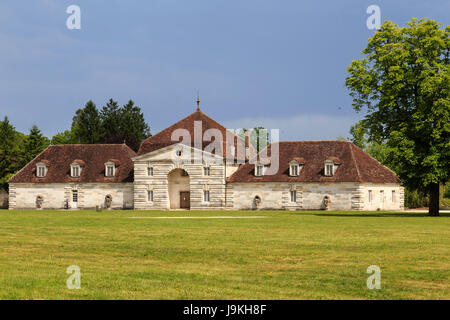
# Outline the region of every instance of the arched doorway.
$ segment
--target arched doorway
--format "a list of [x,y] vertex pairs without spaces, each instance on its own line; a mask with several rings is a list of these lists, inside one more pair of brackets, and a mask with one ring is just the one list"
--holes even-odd
[[175,169],[168,173],[168,183],[169,205],[169,209],[180,209],[178,208],[186,209],[190,209],[190,179],[188,174],[185,170],[181,169]]

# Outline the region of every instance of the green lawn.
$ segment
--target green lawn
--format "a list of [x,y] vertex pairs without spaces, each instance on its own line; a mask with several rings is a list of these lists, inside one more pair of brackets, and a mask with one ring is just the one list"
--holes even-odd
[[[211,211],[207,212],[81,211],[0,211],[0,299],[450,299],[450,218],[448,214],[435,218],[416,213],[281,212],[247,212]],[[381,267],[381,290],[368,290],[366,286],[366,268],[372,264]],[[66,286],[66,268],[71,265],[79,265],[82,275],[80,290],[69,290]],[[165,216],[265,216],[265,218],[241,219],[154,219],[148,217]]]

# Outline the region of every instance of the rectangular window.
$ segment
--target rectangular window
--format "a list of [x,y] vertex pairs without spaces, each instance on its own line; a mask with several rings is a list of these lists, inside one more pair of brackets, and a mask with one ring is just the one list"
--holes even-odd
[[112,166],[107,166],[107,176],[110,177],[114,176],[114,167]]
[[395,190],[393,190],[392,193],[392,202],[394,203],[396,201],[395,196]]
[[263,167],[262,165],[258,165],[257,167],[256,165],[256,176],[262,176],[263,174]]
[[298,176],[298,165],[292,165],[291,168],[291,176]]
[[210,202],[210,191],[205,190],[204,193],[204,202]]
[[370,204],[372,201],[372,190],[369,190],[368,193],[368,200]]
[[294,190],[292,191],[290,191],[290,198],[291,202],[297,202],[297,198],[296,191]]
[[45,167],[41,166],[39,167],[38,168],[38,177],[44,177],[45,175]]
[[74,166],[73,168],[72,166],[72,177],[79,177],[80,175],[80,168],[78,166]]
[[147,171],[148,175],[149,176],[153,176],[153,167],[148,167],[147,169],[148,173]]
[[206,176],[210,176],[210,167],[204,167],[204,175]]
[[78,202],[78,192],[77,190],[73,190],[72,193],[72,202]]
[[153,202],[153,197],[154,193],[153,195],[153,190],[148,190],[147,192],[148,202]]
[[331,164],[327,164],[325,168],[326,168],[326,173],[324,173],[328,176],[332,176],[333,174],[333,165]]

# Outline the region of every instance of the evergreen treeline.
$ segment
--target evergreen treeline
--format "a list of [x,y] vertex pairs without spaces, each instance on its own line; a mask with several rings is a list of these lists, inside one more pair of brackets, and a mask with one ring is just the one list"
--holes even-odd
[[49,145],[66,144],[92,144],[105,143],[109,144],[124,143],[137,152],[142,141],[150,136],[150,127],[146,122],[140,108],[131,100],[123,106],[119,106],[116,100],[110,99],[103,108],[99,111],[93,101],[88,101],[84,107],[77,110],[73,118],[71,129],[58,133],[50,139],[44,136],[37,126],[33,125],[28,134],[24,134],[16,130],[7,117],[0,121],[0,189],[7,190],[8,186],[7,181],[20,169],[33,159]]

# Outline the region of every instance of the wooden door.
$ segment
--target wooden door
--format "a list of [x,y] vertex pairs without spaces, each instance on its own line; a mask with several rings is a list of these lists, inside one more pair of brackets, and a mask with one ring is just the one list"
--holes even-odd
[[187,209],[191,208],[190,207],[190,192],[180,192],[180,208]]

